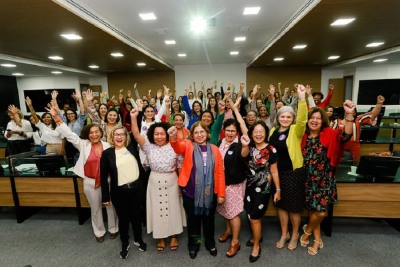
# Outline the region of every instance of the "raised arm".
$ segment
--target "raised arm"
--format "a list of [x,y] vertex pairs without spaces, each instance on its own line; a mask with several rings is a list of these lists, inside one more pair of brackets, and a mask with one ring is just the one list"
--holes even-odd
[[140,133],[139,127],[138,126],[137,119],[139,112],[138,110],[134,109],[132,109],[130,113],[131,121],[131,131],[135,139],[140,146],[143,146],[145,143],[145,137],[143,137]]
[[32,118],[33,117],[35,123],[36,125],[39,121],[39,119],[32,105],[32,102],[28,95],[25,100],[26,103],[31,113]]
[[233,111],[236,117],[236,119],[239,123],[242,134],[243,135],[247,135],[248,130],[246,126],[246,124],[238,109],[241,100],[241,96],[238,96],[234,105],[231,99],[228,100],[232,111]]
[[385,99],[382,95],[379,95],[377,98],[377,102],[375,107],[372,109],[371,114],[371,120],[374,121],[375,121],[375,120],[378,116],[381,111],[383,103],[384,103]]
[[345,112],[345,123],[344,132],[349,135],[353,133],[353,129],[354,117],[354,113],[356,106],[352,101],[348,100],[347,100],[343,103],[343,107]]

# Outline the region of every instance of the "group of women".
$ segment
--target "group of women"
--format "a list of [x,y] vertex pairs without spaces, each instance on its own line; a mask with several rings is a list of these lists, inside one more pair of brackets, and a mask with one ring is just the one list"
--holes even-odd
[[[202,103],[194,100],[190,108],[186,94],[182,99],[187,113],[182,115],[180,104],[173,101],[171,106],[167,90],[160,111],[155,118],[154,109],[149,106],[144,107],[139,99],[130,111],[130,130],[120,125],[115,110],[96,111],[92,102],[94,94],[89,90],[85,97],[87,113],[94,123],[85,126],[80,136],[67,127],[60,114],[56,102],[52,101],[48,110],[57,125],[55,130],[81,152],[73,171],[84,179],[84,190],[91,206],[93,230],[98,242],[103,242],[106,232],[101,212],[102,205],[106,205],[110,237],[115,238],[120,235],[122,246],[120,257],[124,259],[129,255],[129,224],[133,227],[135,245],[143,252],[147,247],[142,238],[141,223],[146,220],[147,231],[157,242],[157,251],[162,252],[166,249],[168,238],[170,250],[175,251],[179,246],[178,236],[187,225],[189,256],[193,259],[197,257],[203,233],[205,247],[213,257],[217,255],[215,237],[215,212],[224,216],[226,227],[224,233],[219,236],[219,242],[231,241],[225,256],[234,257],[242,247],[239,239],[241,224],[240,215],[245,209],[253,237],[245,244],[252,247],[249,262],[256,262],[261,254],[262,231],[261,222],[271,198],[277,208],[281,227],[281,236],[276,244],[276,248],[284,248],[288,242],[288,250],[296,249],[299,241],[302,246],[308,246],[307,250],[310,255],[316,255],[323,246],[320,230],[320,225],[330,205],[336,202],[337,198],[334,171],[340,160],[344,144],[352,135],[355,105],[349,100],[344,101],[345,119],[343,128],[334,130],[329,127],[329,121],[325,111],[318,107],[308,110],[306,99],[306,87],[297,84],[297,113],[291,105],[275,110],[274,86],[270,86],[269,93],[276,119],[272,123],[266,114],[266,107],[262,105],[258,108],[261,118],[257,119],[257,113],[251,110],[244,121],[240,110],[243,103],[240,91],[234,104],[229,95],[216,103],[217,109],[202,111]],[[303,232],[300,237],[299,229],[304,208],[309,211],[309,221],[302,227]],[[173,126],[160,120],[162,116],[173,122]],[[12,118],[18,115],[13,107],[9,107]],[[146,158],[145,165],[139,154],[138,146]],[[184,126],[188,118],[189,131]],[[150,169],[150,176],[146,177],[146,169]],[[253,95],[261,88],[256,85]],[[293,226],[289,233],[289,221]],[[141,211],[145,208],[146,219]],[[215,99],[210,97],[209,104]]]

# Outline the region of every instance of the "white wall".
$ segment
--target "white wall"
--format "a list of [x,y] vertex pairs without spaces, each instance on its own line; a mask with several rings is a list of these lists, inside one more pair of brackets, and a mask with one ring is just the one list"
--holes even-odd
[[107,77],[93,77],[83,78],[76,76],[65,77],[61,76],[52,76],[50,77],[17,77],[17,83],[19,98],[21,105],[21,111],[25,114],[29,113],[26,109],[26,105],[22,104],[25,102],[24,97],[24,91],[27,90],[48,89],[52,89],[56,90],[61,89],[73,89],[80,90],[80,83],[85,83],[93,85],[102,85],[102,91],[108,92],[108,86]]
[[224,88],[226,88],[229,81],[231,81],[236,87],[236,93],[239,89],[239,85],[242,80],[246,83],[246,64],[244,63],[242,64],[234,64],[196,65],[179,65],[175,66],[175,80],[177,95],[183,95],[184,89],[189,87],[190,83],[191,85],[194,80],[196,83],[196,88],[201,90],[201,81],[205,81],[206,88],[210,87],[211,83],[215,80],[219,81],[218,82],[218,89],[221,82],[224,82]]
[[[327,92],[327,87],[330,79],[337,78],[342,78],[346,76],[353,76],[353,90],[352,94],[353,98],[352,100],[356,102],[358,97],[359,81],[362,80],[389,79],[400,79],[400,64],[380,64],[367,67],[359,67],[351,69],[334,70],[328,69],[322,70],[321,85],[321,91]],[[391,105],[386,107],[385,114],[386,115],[391,112],[400,112],[400,105]],[[361,105],[356,108],[360,111],[365,111],[369,109],[371,105]]]

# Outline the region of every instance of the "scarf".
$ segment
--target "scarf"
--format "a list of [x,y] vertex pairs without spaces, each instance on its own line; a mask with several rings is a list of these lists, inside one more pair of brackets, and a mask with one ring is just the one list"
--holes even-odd
[[200,146],[196,143],[194,143],[194,162],[196,167],[195,174],[195,189],[194,204],[195,208],[194,213],[196,215],[208,215],[213,203],[214,189],[214,178],[213,180],[214,172],[214,158],[211,147],[209,143],[207,143],[207,155],[206,166],[204,166],[203,155]]

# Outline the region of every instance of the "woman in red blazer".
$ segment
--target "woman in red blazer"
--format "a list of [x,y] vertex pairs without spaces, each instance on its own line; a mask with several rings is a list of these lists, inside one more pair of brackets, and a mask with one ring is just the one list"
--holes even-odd
[[203,224],[203,232],[206,248],[212,256],[217,256],[217,251],[214,238],[215,226],[215,212],[217,204],[222,204],[225,200],[225,177],[222,157],[217,147],[208,142],[211,138],[209,130],[205,124],[198,120],[191,128],[190,133],[191,140],[179,140],[177,137],[177,131],[174,125],[168,131],[170,138],[170,143],[175,152],[184,156],[183,166],[178,178],[178,183],[181,189],[184,208],[187,215],[187,226],[189,241],[189,254],[192,259],[196,258],[199,247],[199,241],[201,238],[201,224]]

